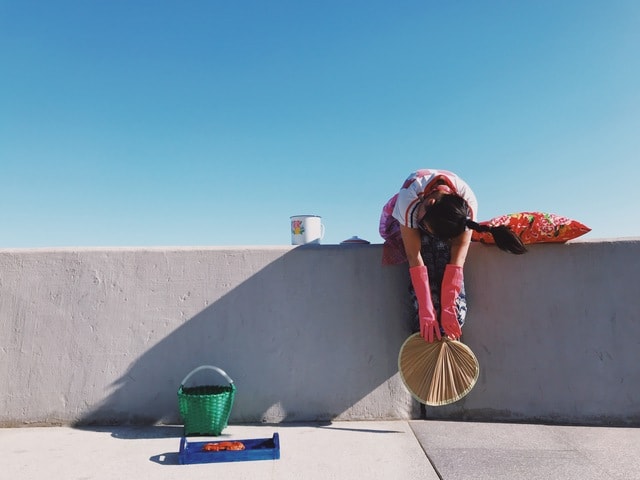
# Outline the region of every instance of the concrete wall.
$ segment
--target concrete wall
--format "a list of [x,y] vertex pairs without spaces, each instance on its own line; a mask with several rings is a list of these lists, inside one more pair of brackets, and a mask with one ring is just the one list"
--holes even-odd
[[[381,245],[151,249],[0,250],[0,425],[71,423],[178,423],[176,391],[183,377],[202,363],[220,366],[235,380],[238,390],[230,422],[415,418],[421,414],[397,375],[397,352],[409,332],[408,276],[406,266],[381,267]],[[514,256],[474,243],[465,269],[469,308],[463,339],[474,350],[482,366],[479,382],[466,398],[451,406],[425,409],[428,418],[640,425],[640,288],[636,276],[640,268],[640,239],[533,246],[526,256]],[[223,383],[213,372],[199,372],[192,383]]]

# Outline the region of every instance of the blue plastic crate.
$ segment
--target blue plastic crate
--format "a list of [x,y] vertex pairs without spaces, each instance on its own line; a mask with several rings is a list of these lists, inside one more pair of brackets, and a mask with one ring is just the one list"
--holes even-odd
[[245,450],[233,451],[228,450],[222,451],[204,451],[203,448],[207,443],[214,443],[222,440],[209,441],[189,442],[186,437],[182,437],[180,443],[179,464],[189,464],[210,463],[244,461],[259,460],[274,460],[280,458],[280,450],[279,437],[278,433],[274,433],[272,438],[251,439],[239,440],[231,440],[242,442],[245,446]]

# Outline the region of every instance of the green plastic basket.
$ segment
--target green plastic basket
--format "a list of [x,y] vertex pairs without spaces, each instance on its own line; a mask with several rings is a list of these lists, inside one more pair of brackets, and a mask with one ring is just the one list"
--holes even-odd
[[[232,379],[220,368],[208,365],[204,365],[193,369],[183,380],[178,390],[179,411],[184,423],[184,435],[209,435],[218,436],[227,425],[231,409],[234,401],[236,389]],[[217,372],[226,379],[229,385],[208,385],[188,387],[183,386],[191,376],[203,369],[210,369]]]

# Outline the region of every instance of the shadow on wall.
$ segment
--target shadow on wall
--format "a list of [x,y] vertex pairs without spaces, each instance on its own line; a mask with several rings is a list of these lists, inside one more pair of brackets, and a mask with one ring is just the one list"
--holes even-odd
[[[181,381],[194,367],[205,364],[219,366],[236,382],[237,392],[230,422],[266,422],[321,421],[335,419],[381,386],[387,389],[388,380],[397,373],[397,352],[409,332],[406,267],[381,267],[379,247],[308,246],[282,251],[266,251],[261,256],[215,251],[200,253],[202,261],[177,253],[163,257],[168,269],[148,279],[149,285],[172,284],[170,295],[178,297],[188,284],[194,303],[204,301],[211,304],[182,324],[175,311],[166,335],[150,348],[146,347],[130,354],[139,356],[112,386],[113,390],[104,400],[77,419],[74,425],[128,423],[138,424],[179,423],[176,392]],[[166,322],[167,312],[155,311],[153,319],[148,315],[143,319],[129,319],[133,335],[147,336],[150,322]],[[378,412],[358,412],[360,418],[390,416],[398,415],[392,391]],[[212,370],[197,372],[187,384],[226,384],[224,380]],[[135,292],[144,291],[145,286],[138,286]]]

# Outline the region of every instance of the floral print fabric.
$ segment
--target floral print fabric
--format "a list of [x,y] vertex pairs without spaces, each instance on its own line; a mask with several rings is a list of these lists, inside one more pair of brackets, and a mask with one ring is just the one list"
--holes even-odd
[[[524,244],[547,243],[562,243],[588,233],[591,229],[578,221],[551,213],[533,212],[520,212],[499,216],[480,224],[494,226],[505,225],[518,235]],[[488,232],[481,233],[474,231],[471,240],[487,244],[495,244],[492,235]]]

